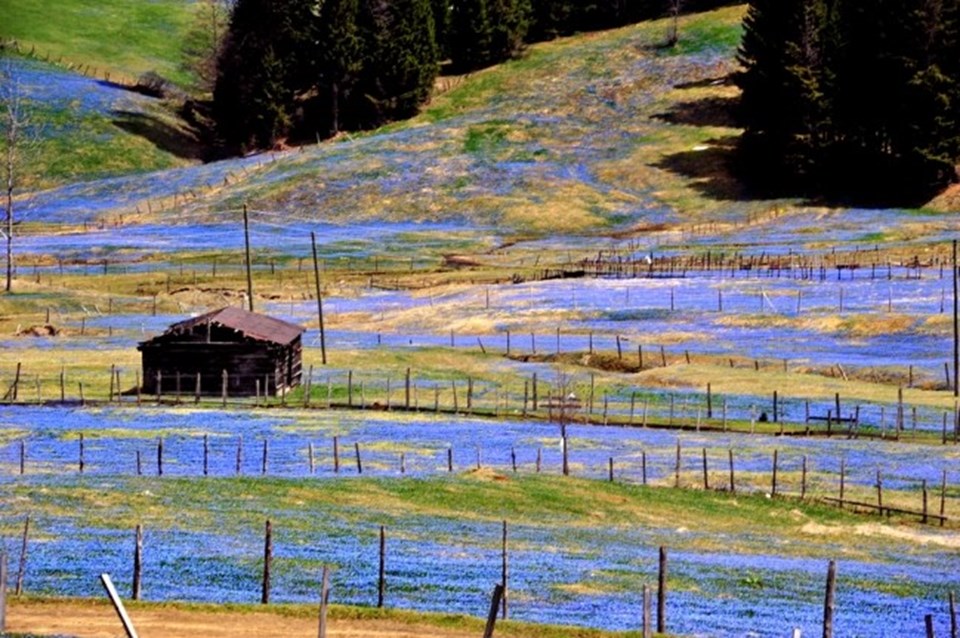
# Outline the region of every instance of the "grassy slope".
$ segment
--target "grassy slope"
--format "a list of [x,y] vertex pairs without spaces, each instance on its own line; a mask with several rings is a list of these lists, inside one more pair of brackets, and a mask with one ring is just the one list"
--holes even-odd
[[148,2],[130,2],[126,0],[80,0],[38,1],[0,0],[0,38],[17,40],[24,51],[35,47],[38,55],[56,60],[62,57],[64,62],[110,70],[116,75],[136,76],[152,69],[175,82],[186,83],[190,77],[179,68],[181,40],[191,21],[195,4],[184,0],[152,0]]

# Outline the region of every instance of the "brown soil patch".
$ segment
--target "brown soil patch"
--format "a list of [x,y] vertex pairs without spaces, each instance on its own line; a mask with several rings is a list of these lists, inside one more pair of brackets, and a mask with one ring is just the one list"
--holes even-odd
[[[216,611],[140,606],[127,610],[141,638],[277,638],[309,637],[317,635],[317,619],[313,617],[297,617],[274,612]],[[122,625],[111,607],[105,602],[69,601],[11,601],[8,611],[7,630],[16,633],[83,638],[112,638],[123,635]],[[332,619],[328,620],[328,635],[332,638],[465,638],[474,635],[465,631],[440,628],[424,624],[385,619]]]

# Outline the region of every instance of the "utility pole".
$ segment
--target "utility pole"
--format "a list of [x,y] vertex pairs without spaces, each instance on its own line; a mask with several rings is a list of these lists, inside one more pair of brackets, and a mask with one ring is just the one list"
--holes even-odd
[[957,379],[957,373],[960,368],[960,322],[958,322],[958,310],[960,310],[960,303],[958,303],[958,242],[955,238],[952,243],[952,271],[953,293],[953,337],[954,393],[954,397],[960,396],[960,380]]
[[248,213],[246,204],[243,204],[243,211],[244,232],[245,244],[246,266],[248,305],[249,312],[254,312],[253,296],[252,281],[250,247]]
[[316,294],[318,310],[319,326],[321,347],[322,361],[323,365],[327,365],[327,360],[325,342],[325,336],[323,315],[320,280],[315,233],[311,230],[311,238],[313,261],[315,274]]

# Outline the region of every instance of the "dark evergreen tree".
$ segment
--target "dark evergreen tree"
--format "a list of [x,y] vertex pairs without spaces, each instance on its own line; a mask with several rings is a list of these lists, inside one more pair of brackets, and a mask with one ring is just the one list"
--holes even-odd
[[357,32],[358,0],[325,0],[319,8],[316,23],[314,61],[317,85],[321,98],[327,105],[326,114],[328,122],[328,131],[331,136],[339,132],[341,104],[347,102],[351,90],[362,68],[362,52],[360,40]]
[[451,0],[432,0],[431,4],[434,23],[434,28],[435,40],[437,47],[439,60],[445,60],[450,58],[451,54],[450,43],[451,17],[452,11]]
[[488,0],[454,0],[451,16],[449,50],[454,69],[461,73],[490,65],[492,58],[493,27],[488,10]]
[[307,81],[305,58],[311,51],[309,35],[303,25],[310,24],[310,14],[307,6],[299,0],[238,0],[231,15],[230,28],[220,56],[213,98],[213,110],[219,136],[229,148],[247,149],[272,147],[289,132],[294,97]]
[[522,50],[529,31],[531,9],[529,0],[488,0],[488,14],[490,25],[490,63],[496,63],[516,57]]
[[577,5],[573,0],[531,0],[532,10],[531,39],[535,41],[548,40],[577,31],[574,17],[578,14]]
[[438,70],[438,62],[430,0],[361,0],[358,20],[359,32],[363,49],[363,69],[352,102],[360,119],[358,125],[365,127],[377,126],[390,120],[413,116],[430,95]]

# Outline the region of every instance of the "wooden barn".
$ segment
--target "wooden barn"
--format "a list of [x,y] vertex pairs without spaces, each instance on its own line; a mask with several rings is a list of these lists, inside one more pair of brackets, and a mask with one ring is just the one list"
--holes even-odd
[[137,345],[142,355],[143,391],[149,394],[196,394],[199,374],[199,393],[205,395],[221,395],[225,371],[228,396],[276,395],[300,384],[302,375],[302,327],[274,318],[250,312],[237,307],[227,307],[171,325],[163,334]]

